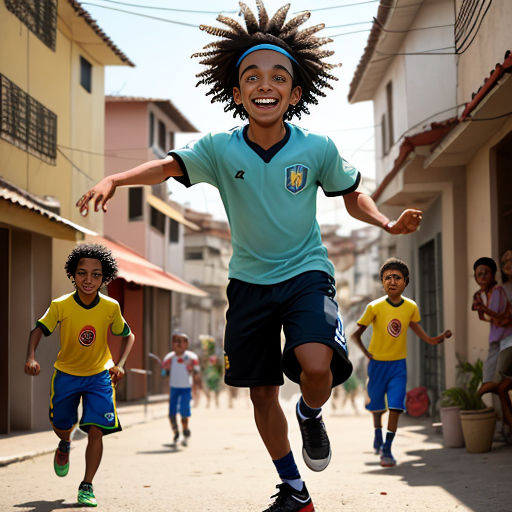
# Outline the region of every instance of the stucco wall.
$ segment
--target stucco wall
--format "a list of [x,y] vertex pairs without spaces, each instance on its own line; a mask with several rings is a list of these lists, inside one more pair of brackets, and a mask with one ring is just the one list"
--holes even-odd
[[[505,52],[512,48],[512,41],[510,35],[510,23],[512,19],[512,2],[507,0],[493,2],[481,26],[475,39],[467,51],[458,57],[458,80],[457,97],[459,103],[470,101],[472,93],[476,91],[482,86],[485,79],[496,64],[503,62]],[[456,0],[457,14],[460,10],[462,0]]]

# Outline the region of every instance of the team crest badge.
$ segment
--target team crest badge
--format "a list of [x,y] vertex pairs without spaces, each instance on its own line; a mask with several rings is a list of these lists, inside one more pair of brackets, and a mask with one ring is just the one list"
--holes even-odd
[[94,342],[95,341],[96,333],[95,329],[93,326],[87,325],[82,328],[79,334],[79,335],[78,339],[80,344],[86,347],[87,347],[91,346]]
[[114,413],[110,412],[108,412],[104,414],[105,419],[109,422],[111,422],[113,421],[115,417]]
[[387,330],[390,335],[394,337],[398,337],[401,333],[402,329],[401,323],[399,319],[393,319],[388,323]]
[[308,168],[301,164],[296,164],[285,169],[286,177],[286,187],[292,194],[296,194],[302,191],[305,187],[307,179]]

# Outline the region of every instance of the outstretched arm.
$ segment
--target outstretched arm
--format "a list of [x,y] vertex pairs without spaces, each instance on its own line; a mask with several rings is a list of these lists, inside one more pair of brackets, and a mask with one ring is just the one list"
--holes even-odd
[[363,325],[357,324],[357,328],[351,336],[351,338],[362,351],[367,358],[369,359],[373,359],[373,355],[368,351],[362,342],[361,337],[361,336],[366,329],[368,327]]
[[436,345],[442,343],[445,339],[449,338],[453,335],[450,330],[446,330],[441,334],[435,337],[430,337],[423,329],[419,324],[420,323],[410,322],[409,326],[417,336],[421,338],[424,341],[432,345]]
[[391,234],[404,234],[411,233],[417,230],[422,218],[422,211],[415,209],[407,209],[403,211],[397,221],[392,221],[378,210],[377,206],[371,197],[358,191],[354,191],[344,196],[344,200],[347,210],[351,216],[357,219],[370,224],[381,227]]
[[131,185],[148,185],[157,184],[172,176],[181,176],[183,173],[179,164],[175,159],[170,157],[160,160],[153,160],[140,165],[129,170],[112,175],[106,177],[88,191],[77,201],[76,205],[84,217],[88,214],[90,200],[97,212],[100,206],[105,213],[107,209],[106,204],[114,194],[117,187]]
[[115,384],[122,379],[125,374],[124,366],[127,358],[133,346],[135,341],[135,337],[133,333],[131,333],[123,339],[127,341],[126,342],[120,358],[117,364],[109,370],[113,383]]
[[37,376],[40,372],[40,367],[39,363],[35,359],[35,352],[38,345],[41,339],[43,333],[40,327],[35,327],[30,334],[28,343],[26,360],[24,368],[25,373],[29,375]]

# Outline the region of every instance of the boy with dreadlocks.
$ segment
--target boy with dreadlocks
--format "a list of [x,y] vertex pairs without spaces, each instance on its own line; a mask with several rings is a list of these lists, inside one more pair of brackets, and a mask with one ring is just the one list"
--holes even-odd
[[[324,25],[298,30],[311,14],[307,11],[285,22],[290,5],[282,6],[270,20],[261,1],[257,0],[258,20],[245,4],[240,3],[246,29],[234,20],[221,15],[217,19],[229,29],[204,26],[200,29],[222,39],[206,45],[204,52],[195,54],[207,68],[199,74],[199,84],[207,85],[213,102],[225,102],[225,110],[248,121],[247,125],[222,133],[210,133],[186,148],[171,151],[166,159],[148,162],[128,171],[107,177],[80,198],[77,205],[82,213],[87,214],[89,201],[103,209],[119,185],[157,184],[170,177],[188,186],[201,182],[209,183],[218,188],[230,222],[233,251],[229,272],[227,324],[225,335],[225,382],[232,386],[249,387],[257,428],[282,480],[275,501],[266,511],[311,512],[314,507],[294,461],[287,435],[287,422],[278,398],[284,372],[291,380],[300,384],[302,393],[296,411],[303,442],[303,457],[308,467],[316,472],[325,469],[331,458],[330,445],[320,409],[330,396],[332,387],[343,382],[351,374],[352,366],[348,358],[343,326],[335,299],[334,269],[321,242],[320,230],[315,217],[317,188],[321,186],[327,196],[343,195],[348,211],[353,217],[381,227],[394,234],[414,232],[421,221],[421,210],[406,210],[395,223],[379,212],[371,198],[356,191],[361,175],[342,158],[330,138],[313,134],[286,121],[304,114],[335,78],[330,72],[334,65],[323,60],[334,53],[320,48],[331,40],[314,36]],[[285,332],[286,341],[282,354],[280,340],[281,327]]]
[[[51,390],[49,415],[53,429],[60,440],[54,456],[54,471],[60,478],[68,475],[71,433],[78,420],[77,409],[81,399],[83,407],[80,428],[88,433],[88,443],[85,456],[86,464],[84,477],[78,489],[78,502],[85,506],[98,506],[93,490],[92,481],[100,464],[103,448],[102,436],[121,430],[115,403],[115,385],[124,375],[124,365],[135,339],[121,314],[118,302],[100,293],[98,288],[114,279],[117,274],[117,264],[110,251],[100,244],[81,244],[73,249],[65,264],[66,272],[76,290],[53,300],[45,314],[39,319],[30,334],[24,373],[35,376],[40,373],[40,366],[35,357],[35,352],[43,334],[48,337],[60,324],[60,346],[51,383]],[[120,360],[115,365],[107,343],[107,332],[109,328],[114,335],[126,337]]]

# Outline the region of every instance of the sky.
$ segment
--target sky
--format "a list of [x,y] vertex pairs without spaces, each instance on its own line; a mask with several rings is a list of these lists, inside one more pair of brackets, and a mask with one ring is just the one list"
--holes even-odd
[[[204,86],[196,87],[197,79],[195,75],[205,68],[190,56],[215,38],[199,30],[198,25],[205,24],[223,27],[216,19],[219,12],[243,22],[238,14],[239,6],[235,0],[192,0],[187,3],[170,0],[93,0],[80,3],[96,19],[99,25],[137,67],[110,66],[105,69],[105,94],[169,99],[201,133],[197,134],[179,134],[176,138],[177,148],[207,132],[229,129],[241,123],[223,111],[223,104],[211,103]],[[333,139],[341,155],[363,174],[363,183],[371,187],[374,176],[374,121],[371,101],[350,105],[347,99],[350,82],[366,45],[372,20],[377,11],[379,0],[292,0],[288,18],[304,10],[311,10],[311,18],[301,28],[325,22],[326,28],[316,36],[333,37],[333,42],[324,47],[335,51],[329,62],[343,64],[333,72],[339,79],[332,90],[325,89],[327,96],[310,108],[311,114],[293,122],[312,131],[325,134]],[[226,218],[218,192],[212,186],[201,184],[187,189],[173,181],[170,185],[172,199],[200,211],[207,212],[220,219]],[[318,197],[317,218],[321,224],[338,224],[344,234],[363,225],[346,214],[342,198],[327,198],[320,192]],[[283,0],[265,0],[265,6],[270,17],[283,4]],[[246,0],[247,4],[256,15],[256,6],[254,0]],[[154,19],[150,17],[165,18],[185,25]],[[146,16],[138,16],[121,11],[135,12]],[[168,10],[156,9],[162,6]]]

